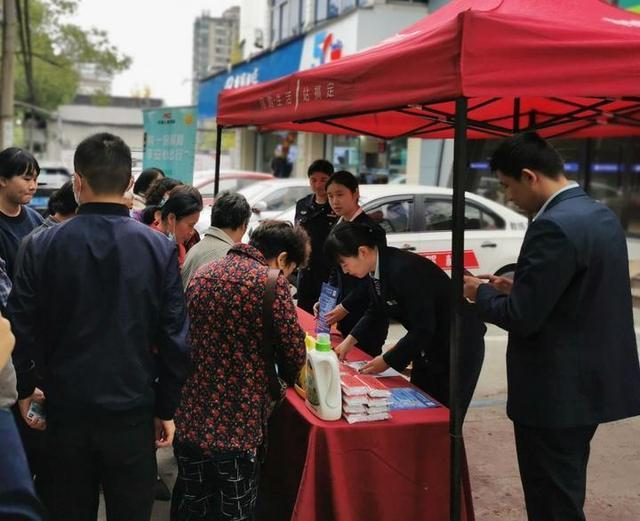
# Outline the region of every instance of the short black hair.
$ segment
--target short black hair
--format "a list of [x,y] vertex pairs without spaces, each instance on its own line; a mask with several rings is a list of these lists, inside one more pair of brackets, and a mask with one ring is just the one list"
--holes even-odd
[[16,147],[10,147],[0,152],[0,176],[8,179],[26,174],[38,176],[40,172],[40,168],[38,163],[34,156],[28,152]]
[[143,170],[136,180],[133,187],[133,193],[137,195],[144,196],[152,183],[159,178],[164,178],[165,176],[164,172],[158,168],[153,167]]
[[57,213],[61,215],[66,216],[75,214],[78,207],[73,191],[73,181],[67,181],[62,187],[52,193],[48,202],[48,212],[51,216]]
[[314,173],[320,172],[330,176],[334,174],[334,168],[332,163],[324,159],[317,159],[309,166],[307,174],[309,178]]
[[357,192],[358,186],[358,181],[355,176],[351,173],[345,170],[340,171],[336,172],[332,175],[327,182],[326,187],[328,189],[330,185],[334,183],[342,185],[346,187],[353,193]]
[[251,209],[249,203],[243,195],[238,193],[232,193],[228,191],[222,191],[216,198],[211,210],[211,225],[218,228],[235,230],[247,224],[251,216]]
[[562,158],[552,145],[535,132],[525,132],[505,139],[498,147],[491,157],[490,166],[493,172],[499,171],[504,175],[519,181],[524,168],[541,173],[547,177],[555,179],[564,172],[564,164]]
[[185,185],[180,185],[171,190],[168,198],[161,208],[161,219],[166,220],[170,214],[174,214],[177,220],[184,218],[197,212],[201,212],[203,208],[202,196],[198,190],[191,186]]
[[364,246],[371,248],[377,247],[380,242],[379,234],[375,228],[369,225],[362,223],[348,222],[344,221],[335,226],[325,241],[324,250],[325,255],[332,263],[338,263],[341,257],[357,257],[359,247]]
[[275,259],[281,252],[286,252],[287,256],[287,261],[295,263],[297,267],[302,267],[306,265],[308,259],[309,249],[308,251],[309,237],[305,230],[299,226],[294,226],[290,223],[285,221],[271,220],[264,220],[251,234],[249,244],[261,252],[264,256],[266,260]]
[[97,133],[83,140],[76,149],[74,157],[74,166],[75,172],[85,179],[95,194],[100,195],[123,195],[127,189],[131,180],[132,159],[130,149],[121,138],[109,133]]

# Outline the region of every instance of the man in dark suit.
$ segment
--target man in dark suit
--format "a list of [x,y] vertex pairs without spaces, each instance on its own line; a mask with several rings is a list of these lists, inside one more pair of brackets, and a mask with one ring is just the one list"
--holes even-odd
[[620,223],[612,211],[589,197],[577,184],[569,182],[563,173],[563,163],[558,153],[534,132],[508,138],[494,153],[491,164],[509,198],[533,217],[523,243],[512,284],[503,278],[492,277],[488,281],[465,276],[465,297],[475,301],[480,317],[509,331],[507,354],[508,395],[507,412],[514,424],[517,453],[529,520],[585,520],[583,509],[590,442],[599,424],[640,414],[640,371],[634,331],[626,241]]

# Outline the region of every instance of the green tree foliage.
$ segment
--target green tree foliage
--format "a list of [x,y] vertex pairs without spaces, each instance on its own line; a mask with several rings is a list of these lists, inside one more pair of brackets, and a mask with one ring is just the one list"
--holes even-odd
[[122,54],[109,41],[106,32],[93,28],[82,28],[68,20],[77,8],[79,0],[17,0],[20,11],[21,24],[18,30],[19,34],[16,74],[16,99],[48,109],[53,109],[72,100],[76,93],[79,78],[76,66],[81,63],[95,63],[98,70],[107,73],[116,73],[127,69],[131,63],[131,58]]

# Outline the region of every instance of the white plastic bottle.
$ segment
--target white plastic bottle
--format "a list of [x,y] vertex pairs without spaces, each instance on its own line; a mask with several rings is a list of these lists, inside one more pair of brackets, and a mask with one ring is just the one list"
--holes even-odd
[[334,421],[341,419],[342,409],[342,401],[339,362],[337,356],[331,349],[329,335],[319,333],[315,350],[307,352],[307,393],[305,402],[308,408],[320,418],[326,421]]

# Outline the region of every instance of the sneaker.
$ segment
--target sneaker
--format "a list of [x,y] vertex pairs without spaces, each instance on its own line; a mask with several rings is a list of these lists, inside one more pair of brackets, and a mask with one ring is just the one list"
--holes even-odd
[[167,486],[159,475],[157,478],[155,485],[155,500],[162,501],[169,501],[171,498],[171,494]]

